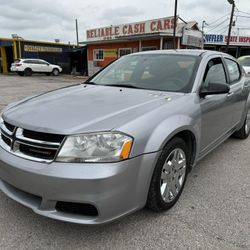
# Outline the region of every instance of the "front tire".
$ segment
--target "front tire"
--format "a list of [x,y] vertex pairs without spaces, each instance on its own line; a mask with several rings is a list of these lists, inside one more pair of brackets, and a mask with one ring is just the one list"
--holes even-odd
[[53,69],[52,74],[54,76],[58,76],[59,74],[59,70],[57,69]]
[[154,211],[159,212],[169,209],[177,202],[185,184],[189,166],[189,159],[190,159],[187,146],[183,139],[175,137],[167,144],[160,156],[156,165],[152,178],[151,182],[146,206]]
[[248,138],[248,137],[250,133],[250,109],[249,109],[246,116],[245,121],[243,125],[239,130],[234,133],[234,137],[241,139],[245,139]]

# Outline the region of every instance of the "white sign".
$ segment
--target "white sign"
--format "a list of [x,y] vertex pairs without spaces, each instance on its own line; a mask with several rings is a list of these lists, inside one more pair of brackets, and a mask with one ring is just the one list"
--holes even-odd
[[173,33],[174,23],[174,17],[164,17],[166,18],[157,19],[141,22],[126,24],[124,24],[116,26],[112,26],[94,29],[87,30],[87,41],[91,41],[110,40],[115,39],[121,37],[131,36],[135,35],[148,34],[164,32],[165,33]]
[[197,30],[184,30],[183,32],[182,41],[182,45],[191,46],[201,48],[202,46],[202,32]]
[[[228,36],[219,34],[205,34],[204,39],[205,37],[205,44],[211,44],[226,45],[228,38]],[[230,36],[230,45],[245,46],[250,46],[250,36]]]

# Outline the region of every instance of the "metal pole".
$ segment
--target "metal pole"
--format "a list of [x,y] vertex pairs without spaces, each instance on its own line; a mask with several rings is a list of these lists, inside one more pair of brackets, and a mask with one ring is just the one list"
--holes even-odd
[[226,49],[227,54],[229,50],[229,48],[231,33],[232,26],[234,13],[235,5],[235,4],[234,0],[228,0],[229,3],[232,4],[232,8],[231,13],[230,22],[228,31],[228,35]]
[[173,39],[173,48],[176,49],[176,34],[177,20],[177,10],[178,0],[175,0],[175,4],[174,15],[174,24]]
[[163,37],[161,37],[160,40],[160,50],[163,50]]
[[207,21],[203,20],[202,25],[202,49],[204,49],[204,28],[206,24],[206,22]]
[[76,27],[76,36],[77,42],[77,46],[79,46],[79,41],[78,28],[78,21],[79,20],[75,19]]

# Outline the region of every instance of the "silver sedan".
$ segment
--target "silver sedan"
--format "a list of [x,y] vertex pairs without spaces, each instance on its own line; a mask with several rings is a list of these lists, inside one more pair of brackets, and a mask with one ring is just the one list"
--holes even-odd
[[226,54],[199,50],[183,50],[144,52],[124,56],[101,71],[82,84],[49,92],[10,104],[1,114],[0,127],[0,188],[7,196],[28,207],[38,214],[63,221],[86,224],[99,224],[111,221],[146,206],[157,212],[165,211],[176,203],[183,189],[189,172],[198,161],[232,135],[241,139],[247,138],[250,131],[250,112],[249,83],[242,68],[234,58]]

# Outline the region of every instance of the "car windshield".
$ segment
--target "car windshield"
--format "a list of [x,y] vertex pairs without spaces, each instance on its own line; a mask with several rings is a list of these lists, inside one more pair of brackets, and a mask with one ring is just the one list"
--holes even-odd
[[132,55],[123,57],[110,65],[94,77],[90,79],[89,83],[100,85],[116,86],[163,91],[174,92],[190,92],[192,85],[192,81],[198,58],[197,56],[169,54],[142,54],[140,55]]
[[250,64],[250,57],[246,57],[242,56],[244,57],[240,57],[238,60],[242,66],[248,66],[249,68]]

